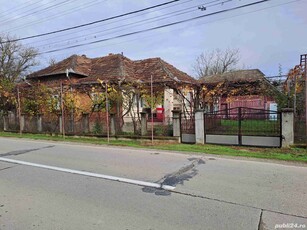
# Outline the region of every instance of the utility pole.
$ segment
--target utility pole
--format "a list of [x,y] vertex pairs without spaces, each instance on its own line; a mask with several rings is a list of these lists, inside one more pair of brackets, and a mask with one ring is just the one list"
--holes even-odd
[[108,95],[108,86],[106,81],[105,85],[105,89],[106,97],[105,95],[106,101],[106,115],[107,131],[107,139],[108,145],[110,141],[109,126],[109,110]]
[[[74,132],[74,109],[72,106],[70,113],[70,130],[73,134]],[[69,96],[73,97],[72,81],[71,80],[69,76],[69,71],[71,70],[67,69],[66,70],[66,76],[68,79],[70,83],[70,91],[71,95]]]
[[153,78],[151,74],[151,141],[153,146],[154,135],[153,122]]
[[22,135],[22,126],[21,122],[22,124],[21,119],[21,106],[20,93],[19,86],[17,86],[17,96],[18,110],[19,126],[19,134]]
[[302,56],[301,54],[300,60],[300,64],[303,69],[304,78],[305,82],[305,126],[306,138],[305,136],[306,140],[305,139],[306,143],[306,149],[307,147],[307,54],[303,54]]
[[62,116],[61,115],[62,127],[62,135],[64,140],[65,138],[65,124],[64,109],[64,105],[63,90],[63,84],[61,80],[60,86],[60,90],[61,90],[60,94],[61,94],[60,100],[61,104],[61,114]]

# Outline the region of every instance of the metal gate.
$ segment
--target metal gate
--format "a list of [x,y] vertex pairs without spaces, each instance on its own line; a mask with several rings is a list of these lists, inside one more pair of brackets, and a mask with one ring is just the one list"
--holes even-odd
[[238,107],[236,108],[226,109],[214,112],[204,113],[204,131],[205,143],[247,146],[274,147],[281,147],[282,136],[281,133],[281,113],[276,111],[258,109],[242,107]]
[[192,116],[185,116],[182,114],[181,113],[180,120],[180,133],[181,143],[185,143],[192,144],[196,143],[195,132],[195,119],[194,115]]

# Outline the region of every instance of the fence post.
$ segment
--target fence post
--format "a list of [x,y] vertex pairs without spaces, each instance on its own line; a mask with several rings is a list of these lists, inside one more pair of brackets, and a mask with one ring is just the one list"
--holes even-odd
[[114,136],[116,135],[115,118],[116,113],[115,115],[115,113],[110,113],[110,134]]
[[281,127],[282,133],[281,131],[282,137],[282,147],[289,147],[289,146],[294,144],[294,110],[291,108],[285,108],[281,110]]
[[63,134],[63,129],[62,118],[62,114],[60,114],[59,117],[59,132]]
[[147,133],[147,114],[148,113],[144,112],[139,113],[141,114],[141,136],[145,136]]
[[37,130],[38,132],[42,132],[42,114],[38,114],[37,117]]
[[25,123],[25,116],[26,115],[22,114],[20,116],[20,125],[19,123],[20,127],[20,132],[24,131]]
[[3,114],[3,123],[4,131],[8,131],[9,127],[9,120],[7,112],[6,114]]
[[82,116],[82,128],[84,133],[88,133],[89,131],[89,114],[87,113],[83,113]]
[[181,111],[176,110],[172,110],[173,118],[173,136],[178,137],[182,136],[181,135],[180,122],[180,117]]
[[238,143],[240,147],[242,144],[242,107],[239,107],[238,110]]
[[204,121],[204,110],[196,110],[195,115],[195,134],[196,144],[204,144],[205,142],[205,138]]

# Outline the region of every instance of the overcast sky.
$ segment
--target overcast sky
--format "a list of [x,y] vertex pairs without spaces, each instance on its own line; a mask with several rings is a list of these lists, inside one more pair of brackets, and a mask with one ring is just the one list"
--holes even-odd
[[[272,0],[252,6],[213,15],[188,22],[142,33],[119,38],[115,37],[195,17],[233,8],[255,2],[260,0],[181,0],[157,8],[76,29],[21,41],[25,45],[36,47],[42,53],[39,57],[40,64],[39,68],[47,67],[50,57],[59,61],[74,54],[84,54],[89,57],[98,57],[121,52],[130,59],[136,60],[154,57],[160,57],[166,61],[192,76],[196,76],[192,67],[197,56],[204,52],[208,52],[217,48],[221,49],[234,48],[240,50],[241,58],[239,67],[258,68],[268,76],[279,75],[279,63],[282,67],[283,74],[287,73],[290,68],[299,63],[300,54],[307,53],[307,0]],[[42,34],[108,18],[159,4],[170,2],[170,0],[11,0],[0,0],[0,33],[7,33],[18,38]],[[110,38],[112,39],[92,44],[88,43]],[[202,5],[207,9],[202,11],[197,7]],[[73,48],[68,47],[81,44],[85,45]],[[45,52],[59,50],[55,52],[47,53]]]

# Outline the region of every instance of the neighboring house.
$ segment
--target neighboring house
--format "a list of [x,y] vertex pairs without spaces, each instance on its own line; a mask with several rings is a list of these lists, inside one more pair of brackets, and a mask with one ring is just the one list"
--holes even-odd
[[[186,86],[192,88],[198,84],[196,80],[168,63],[159,58],[152,58],[134,61],[120,54],[110,54],[106,56],[97,58],[89,58],[84,55],[74,55],[46,68],[29,75],[26,79],[30,82],[39,82],[50,87],[60,87],[61,83],[69,87],[70,84],[77,88],[87,87],[87,93],[92,93],[92,99],[98,96],[99,92],[91,92],[91,87],[100,84],[99,82],[108,82],[108,84],[131,84],[132,87],[138,84],[145,85],[150,88],[151,82],[156,93],[158,87],[163,93],[163,102],[153,109],[155,121],[162,122],[168,117],[172,117],[172,110],[177,109],[182,110],[183,100],[179,98],[176,92],[179,87]],[[150,102],[145,102],[143,98],[139,98],[136,94],[135,102],[131,111],[141,111],[147,107]],[[125,123],[131,122],[131,117],[129,112],[124,118]],[[117,108],[117,113],[125,113],[124,108]],[[85,100],[86,96],[82,99]]]
[[277,89],[266,79],[264,74],[259,69],[251,69],[249,70],[239,70],[216,75],[206,76],[198,80],[203,87],[203,106],[206,111],[214,112],[220,110],[225,110],[237,107],[247,107],[257,109],[262,109],[266,110],[271,109],[276,109],[276,102],[271,92],[277,93]]

